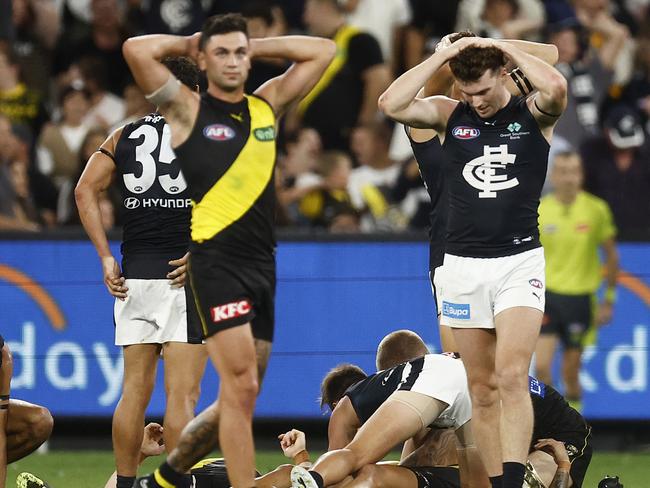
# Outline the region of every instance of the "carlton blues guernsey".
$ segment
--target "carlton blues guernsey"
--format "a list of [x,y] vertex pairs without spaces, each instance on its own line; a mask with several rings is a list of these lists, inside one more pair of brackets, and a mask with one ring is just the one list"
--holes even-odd
[[443,146],[446,158],[445,170],[449,197],[449,209],[447,229],[446,252],[453,255],[469,257],[498,257],[517,254],[540,246],[537,217],[539,198],[546,174],[549,146],[527,106],[525,98],[513,96],[506,106],[489,119],[481,119],[468,103],[459,103],[449,118]]
[[153,113],[125,126],[116,145],[114,159],[119,176],[118,182],[123,198],[123,211],[124,217],[122,251],[124,277],[134,279],[165,279],[168,272],[172,270],[168,262],[182,257],[188,251],[191,203],[185,180],[170,143],[171,134],[170,129],[161,114]]
[[445,238],[447,223],[447,212],[448,204],[447,187],[444,176],[444,154],[438,136],[424,142],[417,142],[408,137],[418,166],[420,174],[431,200],[431,207],[429,217],[430,227],[429,231],[430,243],[430,255],[429,270],[433,271],[443,264],[445,249]]
[[274,184],[275,150],[275,116],[272,108],[265,100],[253,95],[246,95],[241,102],[230,103],[216,98],[207,93],[202,93],[199,111],[192,131],[188,139],[175,150],[188,183],[193,206],[191,224],[191,252],[209,253],[218,259],[222,258],[237,264],[274,269],[275,240],[274,229],[275,195]]

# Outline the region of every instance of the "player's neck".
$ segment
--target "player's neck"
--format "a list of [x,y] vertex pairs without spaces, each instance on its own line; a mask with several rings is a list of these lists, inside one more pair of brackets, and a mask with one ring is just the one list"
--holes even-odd
[[579,192],[569,191],[564,192],[556,191],[555,194],[557,200],[561,203],[568,206],[574,203],[577,197]]
[[207,91],[210,95],[226,102],[232,103],[236,103],[241,101],[244,97],[244,86],[238,89],[233,91],[227,91],[222,89],[215,85],[210,84]]

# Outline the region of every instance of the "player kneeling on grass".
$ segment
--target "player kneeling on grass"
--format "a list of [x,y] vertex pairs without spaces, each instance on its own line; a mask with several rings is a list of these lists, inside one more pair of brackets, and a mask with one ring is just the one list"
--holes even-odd
[[[532,401],[534,417],[534,429],[527,460],[525,477],[526,481],[525,488],[553,488],[566,487],[581,488],[592,456],[591,437],[591,428],[579,412],[572,408],[558,391],[533,377],[529,377],[529,391]],[[418,357],[427,349],[423,340],[414,332],[407,330],[400,330],[389,334],[382,340],[378,348],[376,359],[377,368],[381,370]],[[425,446],[421,448],[422,452],[435,458],[440,455],[431,451],[433,446]],[[560,455],[555,442],[561,442],[566,458]],[[353,387],[345,393],[352,398]],[[427,463],[421,459],[417,463]],[[452,457],[455,452],[448,452]],[[567,460],[568,464],[559,462]]]
[[[467,380],[462,363],[448,356],[436,354],[430,354],[373,375],[375,387],[379,384],[385,396],[367,397],[366,400],[379,405],[374,412],[361,426],[348,444],[341,448],[327,453],[320,457],[310,471],[298,466],[292,469],[292,484],[294,488],[321,488],[339,483],[365,466],[381,460],[394,446],[413,438],[420,438],[426,434],[430,425],[435,424],[453,428],[463,455],[459,457],[461,479],[470,486],[483,486],[474,481],[477,473],[482,476],[484,472],[478,456],[465,456],[474,450],[471,423],[471,405],[467,388]],[[346,396],[335,406],[330,423],[329,433],[333,431],[333,423],[338,423],[338,417],[344,416],[352,421],[348,425],[352,433],[358,426],[358,419],[352,408],[350,398]],[[357,425],[353,425],[356,417]]]
[[12,355],[8,346],[0,335],[0,472],[0,488],[5,488],[7,465],[25,457],[34,451],[48,439],[52,431],[53,421],[51,414],[46,408],[23,401],[10,399],[10,384],[13,371]]

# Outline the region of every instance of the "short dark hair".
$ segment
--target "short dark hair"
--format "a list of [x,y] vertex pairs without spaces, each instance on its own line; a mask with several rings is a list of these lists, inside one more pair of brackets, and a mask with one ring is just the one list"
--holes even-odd
[[202,26],[200,41],[199,39],[199,48],[203,50],[212,36],[222,34],[227,34],[233,32],[243,32],[248,38],[248,30],[246,20],[243,15],[236,13],[227,13],[229,14],[216,15],[208,18]]
[[332,411],[336,403],[341,400],[349,387],[367,378],[366,374],[359,366],[347,363],[337,365],[335,368],[330,370],[321,383],[321,394],[320,405],[322,409],[326,404]]
[[409,330],[399,330],[389,334],[383,338],[378,347],[376,357],[376,365],[378,370],[382,370],[394,367],[402,363],[422,356],[430,352],[423,341],[418,334]]
[[271,26],[274,22],[273,11],[273,7],[266,1],[257,0],[246,3],[242,9],[242,15],[247,19],[258,18],[262,19],[267,26]]
[[201,85],[202,74],[196,63],[191,58],[184,56],[177,56],[175,57],[166,57],[161,61],[170,71],[172,75],[192,90],[196,90],[196,87]]
[[452,44],[459,40],[460,39],[466,37],[477,37],[475,33],[471,31],[467,30],[463,31],[462,31],[454,33],[449,36],[449,39]]
[[503,51],[495,47],[482,47],[470,46],[463,49],[453,58],[448,62],[453,75],[457,79],[464,82],[474,82],[481,78],[486,71],[495,71],[506,66],[506,59]]

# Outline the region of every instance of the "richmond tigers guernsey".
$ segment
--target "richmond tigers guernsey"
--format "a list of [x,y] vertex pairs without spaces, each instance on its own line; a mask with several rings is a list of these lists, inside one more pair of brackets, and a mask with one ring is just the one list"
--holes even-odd
[[449,207],[446,252],[453,255],[469,257],[498,257],[512,255],[540,247],[537,213],[541,191],[546,175],[549,146],[527,106],[525,98],[513,96],[506,106],[489,119],[481,119],[468,103],[459,103],[451,115],[448,122],[443,147],[447,160],[445,168],[449,199]]
[[191,223],[191,251],[209,252],[241,264],[273,267],[275,250],[274,217],[275,206],[274,173],[276,151],[275,144],[275,116],[272,108],[265,100],[253,95],[248,95],[240,102],[230,103],[216,98],[207,93],[202,93],[199,111],[192,131],[188,139],[174,150],[180,161],[188,184],[193,205]]
[[170,128],[160,114],[152,113],[124,127],[115,148],[114,160],[118,177],[118,183],[123,199],[123,239],[121,249],[123,257],[123,270],[125,278],[148,279],[165,279],[168,272],[172,269],[167,262],[180,258],[187,252],[189,241],[188,231],[190,222],[190,201],[186,183],[170,143]]

